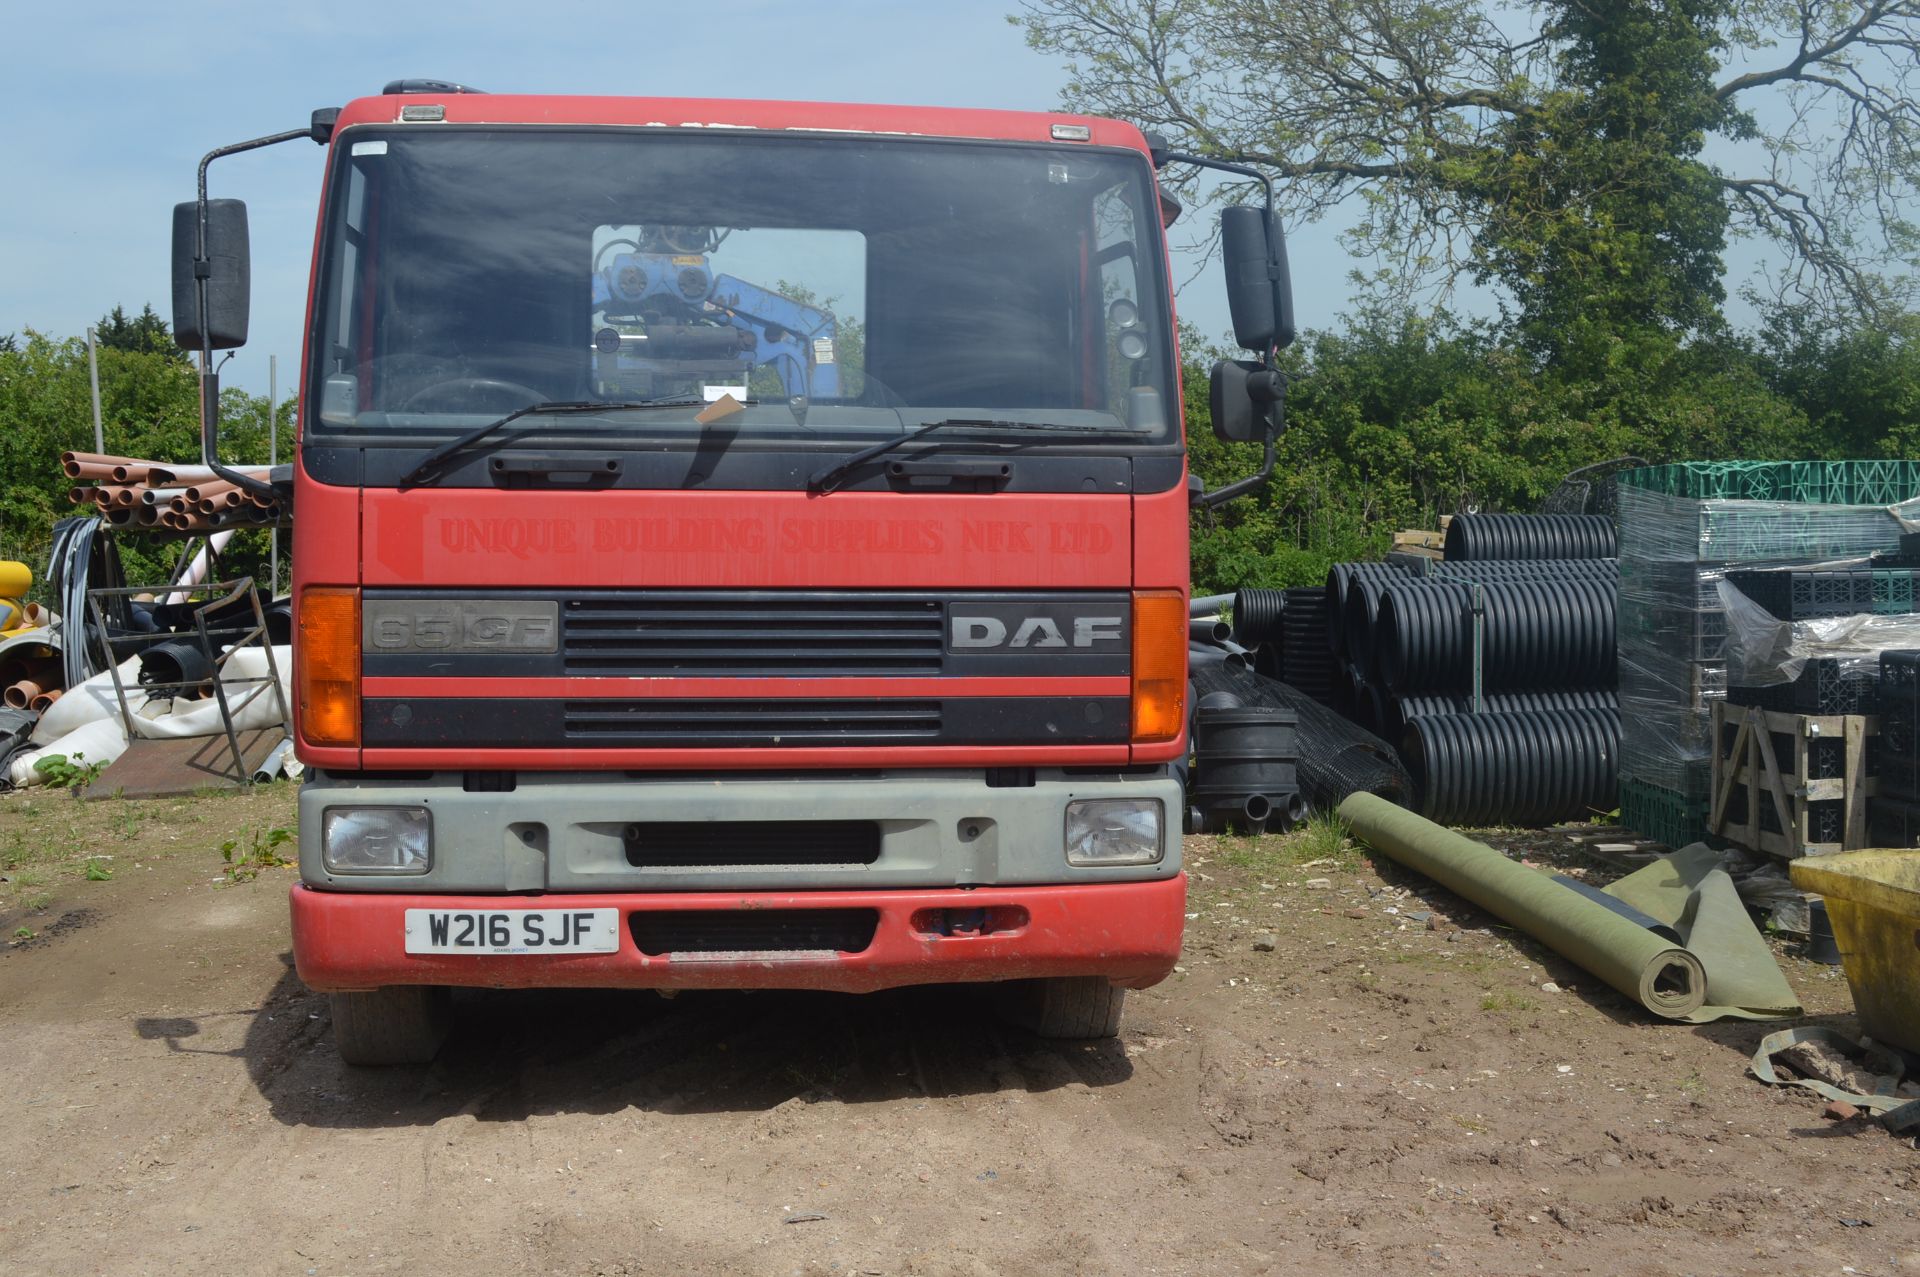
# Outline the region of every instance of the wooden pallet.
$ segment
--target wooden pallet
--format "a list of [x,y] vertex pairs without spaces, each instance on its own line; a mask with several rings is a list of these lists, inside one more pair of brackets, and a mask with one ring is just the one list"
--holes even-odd
[[[1804,715],[1729,704],[1721,700],[1712,706],[1713,767],[1709,831],[1747,848],[1789,859],[1866,847],[1866,800],[1878,792],[1877,780],[1865,775],[1866,740],[1878,732],[1877,718],[1865,715]],[[1838,841],[1813,841],[1809,827],[1812,802],[1842,801],[1842,838]],[[1834,739],[1844,741],[1842,773],[1839,777],[1807,778],[1813,744]],[[1740,788],[1746,792],[1746,819],[1742,825],[1729,825],[1727,814],[1732,797]],[[1759,822],[1763,802],[1770,804],[1782,832],[1762,829]],[[1772,743],[1775,734],[1787,735],[1791,743],[1784,765]],[[1724,728],[1735,725],[1734,740],[1726,743]]]
[[1658,859],[1670,851],[1664,843],[1646,838],[1623,826],[1563,825],[1552,827],[1551,831],[1564,835],[1580,854],[1606,867],[1626,872],[1632,872]]
[[1430,530],[1404,530],[1393,533],[1392,551],[1437,560],[1444,557],[1444,533]]

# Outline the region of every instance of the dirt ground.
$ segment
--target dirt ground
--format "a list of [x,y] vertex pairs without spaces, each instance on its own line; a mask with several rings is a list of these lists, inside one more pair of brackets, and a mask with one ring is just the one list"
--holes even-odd
[[[0,799],[0,924],[15,941],[0,958],[0,1271],[10,1274],[919,1274],[1455,1272],[1462,1273],[1920,1273],[1920,1151],[1861,1121],[1828,1123],[1810,1094],[1770,1091],[1743,1073],[1762,1027],[1664,1025],[1440,891],[1322,840],[1190,841],[1194,876],[1187,955],[1178,976],[1133,998],[1120,1042],[1059,1048],[998,1027],[967,991],[908,991],[866,998],[801,995],[473,994],[438,1064],[383,1072],[345,1069],[329,1044],[327,1001],[305,991],[289,969],[284,867],[232,882],[218,847],[292,825],[292,793],[284,784],[252,796],[84,805],[49,795]],[[1838,972],[1789,960],[1788,975],[1819,1022],[1850,1026],[1848,991]],[[1541,839],[1520,839],[1514,854],[1552,855]]]

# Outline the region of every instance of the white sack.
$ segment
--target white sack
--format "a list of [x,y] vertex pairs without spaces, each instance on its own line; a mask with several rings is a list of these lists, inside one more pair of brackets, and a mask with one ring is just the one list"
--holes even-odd
[[[108,717],[118,722],[120,713],[111,671],[103,671],[65,693],[42,714],[29,738],[34,745],[48,745],[80,727]],[[137,712],[147,701],[147,693],[138,686],[139,658],[136,654],[120,666],[120,677],[126,687],[129,707]]]
[[127,749],[127,743],[118,713],[85,724],[41,748],[25,752],[15,757],[9,768],[9,780],[17,788],[46,784],[46,777],[34,768],[34,762],[43,757],[60,754],[76,766],[113,762]]

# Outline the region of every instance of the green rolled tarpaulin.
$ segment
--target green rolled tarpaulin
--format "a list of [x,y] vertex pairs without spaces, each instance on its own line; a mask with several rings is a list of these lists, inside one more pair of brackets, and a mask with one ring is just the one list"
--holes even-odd
[[[1748,980],[1740,992],[1758,999],[1759,1005],[1710,1005],[1709,973],[1700,957],[1542,873],[1513,862],[1495,850],[1375,796],[1362,793],[1344,799],[1338,810],[1358,838],[1397,862],[1420,873],[1530,935],[1655,1014],[1669,1019],[1698,1022],[1734,1015],[1760,1018],[1795,1013],[1794,999],[1768,953],[1766,962],[1778,987]],[[1691,921],[1699,906],[1674,910],[1659,891],[1631,891],[1621,898],[1663,922]],[[1689,862],[1684,873],[1661,869],[1662,886],[1680,888],[1682,900],[1698,882],[1699,870]],[[1739,920],[1750,933],[1754,927],[1741,910]],[[1742,976],[1754,976],[1743,964]]]

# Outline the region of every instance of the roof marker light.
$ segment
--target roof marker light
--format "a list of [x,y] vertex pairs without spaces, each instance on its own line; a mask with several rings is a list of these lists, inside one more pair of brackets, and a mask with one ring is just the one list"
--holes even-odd
[[1052,125],[1050,130],[1052,139],[1058,141],[1090,141],[1091,129],[1089,125],[1056,123]]
[[399,119],[403,122],[443,122],[445,117],[445,107],[439,104],[427,105],[409,105],[401,106]]

